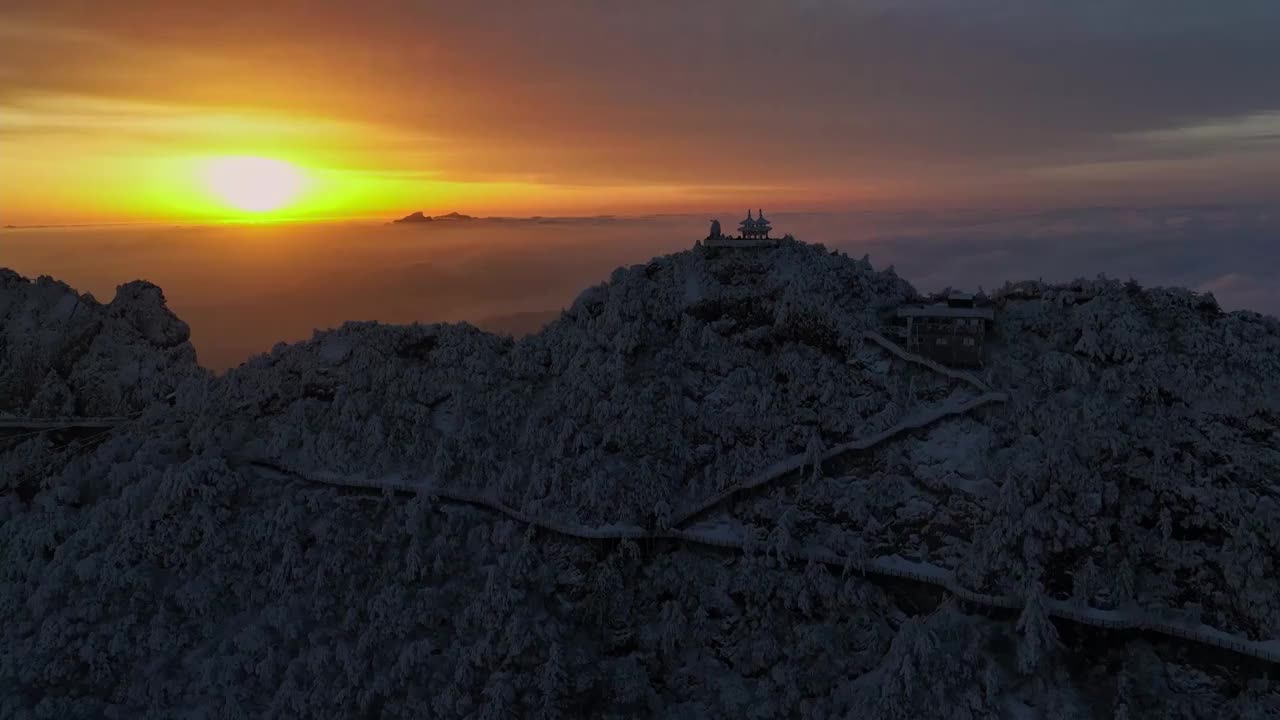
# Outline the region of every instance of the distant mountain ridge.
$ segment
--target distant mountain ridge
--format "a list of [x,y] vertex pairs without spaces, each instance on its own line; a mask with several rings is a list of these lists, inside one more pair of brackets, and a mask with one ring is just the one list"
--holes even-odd
[[467,222],[471,221],[489,223],[532,223],[546,225],[563,225],[586,224],[591,225],[614,224],[630,222],[643,222],[647,218],[664,216],[626,216],[604,215],[580,216],[492,216],[478,217],[455,212],[437,216],[428,216],[421,211],[417,211],[398,219],[393,220],[388,224],[410,224],[440,222]]
[[[218,378],[199,372],[189,354],[146,354],[179,339],[148,285],[126,292],[122,317],[140,318],[103,337],[97,376],[133,391],[142,417],[95,444],[60,444],[41,434],[0,440],[0,604],[7,612],[0,669],[0,716],[34,708],[55,716],[175,714],[182,707],[285,715],[512,716],[593,714],[788,717],[802,707],[811,717],[999,717],[1025,706],[1064,716],[1237,716],[1280,711],[1280,690],[1258,672],[1160,638],[1054,628],[1036,598],[1107,612],[1158,612],[1257,642],[1280,642],[1280,489],[1280,320],[1247,312],[1222,313],[1210,295],[1095,279],[1063,284],[1016,283],[989,293],[997,311],[986,368],[969,382],[919,366],[867,339],[893,307],[925,298],[891,269],[790,240],[769,251],[694,249],[620,269],[519,342],[468,326],[352,323],[273,350]],[[14,274],[0,288],[6,359],[47,383],[91,388],[92,378],[66,383],[58,335],[72,290],[39,294]],[[953,600],[792,559],[796,548],[939,567],[973,592],[1031,597],[1019,617],[985,618]],[[724,555],[671,541],[574,542],[432,494],[433,486],[475,496],[556,525],[602,529],[664,526],[703,506],[706,526],[751,550]],[[981,397],[983,385],[1008,398],[947,416],[739,494],[733,489],[777,464],[888,430]],[[307,484],[284,472],[366,481],[370,491]],[[144,384],[132,384],[140,356],[166,364]]]
[[407,224],[442,221],[445,222],[468,221],[478,219],[472,216],[453,212],[434,217],[425,215],[422,211],[417,211],[393,221],[393,223],[409,223]]

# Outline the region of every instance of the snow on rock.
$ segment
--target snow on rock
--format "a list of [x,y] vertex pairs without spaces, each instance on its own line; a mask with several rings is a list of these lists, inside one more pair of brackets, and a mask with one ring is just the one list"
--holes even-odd
[[150,283],[134,282],[120,286],[112,302],[104,306],[89,295],[80,295],[64,284],[43,276],[32,282],[8,270],[0,269],[0,413],[21,417],[101,417],[129,415],[174,392],[184,381],[200,374],[186,324],[166,308],[161,290]]
[[[158,287],[131,282],[106,306],[46,277],[32,282],[0,270],[0,412],[48,416],[140,413],[140,419],[92,441],[0,437],[0,717],[226,716],[549,717],[584,715],[734,717],[996,717],[1006,708],[1031,708],[1047,716],[1263,716],[1280,708],[1276,681],[1159,636],[1059,627],[1044,612],[1079,607],[1081,616],[1156,614],[1227,637],[1280,641],[1278,514],[1280,321],[1248,313],[1221,313],[1209,298],[1178,290],[1145,290],[1102,279],[1052,286],[1029,282],[995,293],[997,322],[982,380],[1008,402],[973,406],[976,385],[918,365],[865,338],[882,310],[919,297],[906,281],[815,245],[788,241],[759,253],[701,248],[615,271],[540,333],[515,341],[467,326],[351,323],[255,358],[218,379],[198,369],[184,326],[166,310]],[[1037,596],[990,619],[966,612],[930,585],[896,585],[790,558],[796,549],[819,546],[887,568],[923,568],[970,593]],[[613,537],[670,524],[674,511],[720,497],[719,516],[672,534],[701,532],[741,554],[675,541],[572,541],[553,528],[581,528]],[[866,449],[859,442],[914,418],[939,418]],[[728,492],[773,466],[799,471],[743,492]],[[388,479],[353,488],[299,480],[296,473],[340,483],[350,477]],[[245,462],[256,459],[290,472],[265,471]]]
[[120,286],[115,297],[107,308],[108,316],[122,320],[138,332],[151,344],[161,348],[170,348],[186,342],[190,335],[188,326],[169,311],[165,304],[163,293],[159,287],[143,281],[135,281]]

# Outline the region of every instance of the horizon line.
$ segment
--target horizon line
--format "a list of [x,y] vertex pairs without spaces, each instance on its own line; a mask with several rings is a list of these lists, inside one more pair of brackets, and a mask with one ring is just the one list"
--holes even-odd
[[[986,206],[921,206],[897,208],[849,208],[839,209],[770,211],[774,217],[790,217],[802,215],[821,216],[852,214],[886,215],[913,212],[1007,212],[1035,215],[1057,212],[1096,210],[1226,209],[1263,208],[1280,208],[1280,201],[1243,201],[1230,203],[1220,202],[1120,204],[1094,204],[1032,207]],[[137,220],[122,220],[76,223],[7,224],[0,227],[4,231],[27,230],[170,226],[182,228],[195,227],[289,225],[347,222],[370,222],[391,225],[404,216],[393,218],[383,215],[339,215],[310,217],[195,219],[186,221],[171,219]],[[630,214],[600,213],[576,215],[480,215],[468,217],[478,221],[600,220],[640,220],[658,218],[690,218],[716,214],[715,210],[642,213]]]

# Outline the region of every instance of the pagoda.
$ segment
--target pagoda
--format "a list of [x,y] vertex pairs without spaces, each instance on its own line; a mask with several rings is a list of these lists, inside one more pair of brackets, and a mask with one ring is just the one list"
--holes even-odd
[[780,241],[769,236],[773,229],[770,221],[764,216],[762,208],[754,217],[752,211],[748,208],[747,217],[739,223],[739,232],[738,236],[722,235],[719,220],[712,220],[710,232],[706,239],[696,244],[711,247],[740,248],[761,248],[776,247]]
[[772,230],[772,226],[763,214],[762,209],[758,211],[758,218],[753,218],[749,208],[747,218],[740,222],[739,229],[741,239],[769,239],[769,234]]

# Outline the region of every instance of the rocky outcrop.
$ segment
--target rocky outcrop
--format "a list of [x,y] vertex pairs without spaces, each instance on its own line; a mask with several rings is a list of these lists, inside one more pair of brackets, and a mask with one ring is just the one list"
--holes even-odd
[[189,341],[189,327],[166,307],[161,289],[147,282],[133,282],[120,286],[112,302],[103,306],[90,295],[82,295],[66,285],[44,276],[32,282],[8,270],[0,270],[0,412],[13,416],[48,417],[121,416],[131,414],[172,393],[184,378],[199,374],[195,352]]

